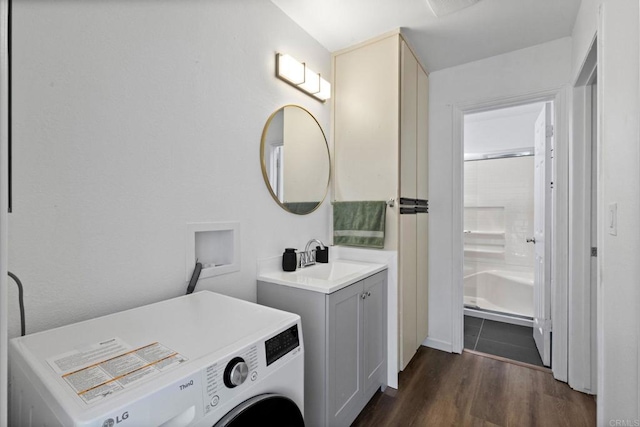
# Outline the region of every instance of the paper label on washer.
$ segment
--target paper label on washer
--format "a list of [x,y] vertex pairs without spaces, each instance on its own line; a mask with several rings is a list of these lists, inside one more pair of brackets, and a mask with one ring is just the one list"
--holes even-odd
[[50,365],[66,382],[85,403],[91,403],[123,390],[132,385],[142,380],[174,367],[188,360],[183,356],[163,345],[157,342],[133,349],[117,337],[109,340],[51,358],[46,360]]
[[96,363],[103,360],[108,357],[123,353],[132,348],[117,337],[102,342],[90,345],[84,348],[73,350],[63,354],[47,359],[47,361],[54,371],[60,374],[65,374]]

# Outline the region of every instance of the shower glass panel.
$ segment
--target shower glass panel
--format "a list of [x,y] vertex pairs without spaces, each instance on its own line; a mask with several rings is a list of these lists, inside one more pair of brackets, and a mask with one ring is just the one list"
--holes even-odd
[[478,155],[465,161],[464,168],[464,301],[465,307],[531,318],[533,314],[534,246],[525,240],[533,235],[534,206],[533,197],[534,162],[530,152],[520,152],[485,155]]

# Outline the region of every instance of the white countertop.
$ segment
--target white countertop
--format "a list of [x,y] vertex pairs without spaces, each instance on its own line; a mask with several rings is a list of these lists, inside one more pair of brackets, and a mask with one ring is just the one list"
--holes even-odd
[[299,268],[293,272],[285,272],[280,269],[272,268],[268,268],[258,272],[257,280],[307,290],[328,294],[332,293],[363,279],[388,268],[386,264],[338,259],[335,259],[326,264],[318,263],[310,267]]

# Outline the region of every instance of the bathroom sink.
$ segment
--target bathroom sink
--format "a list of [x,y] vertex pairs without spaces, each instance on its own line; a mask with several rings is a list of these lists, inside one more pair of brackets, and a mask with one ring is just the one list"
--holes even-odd
[[294,274],[307,277],[330,281],[340,280],[351,275],[359,273],[363,270],[367,269],[368,265],[365,264],[345,261],[335,261],[331,263],[317,264],[296,270]]
[[325,264],[318,263],[314,265],[298,269],[292,272],[286,272],[279,270],[273,270],[268,272],[264,272],[258,275],[258,281],[270,282],[302,289],[326,293],[331,293],[372,275],[387,268],[385,264],[372,263],[337,259]]

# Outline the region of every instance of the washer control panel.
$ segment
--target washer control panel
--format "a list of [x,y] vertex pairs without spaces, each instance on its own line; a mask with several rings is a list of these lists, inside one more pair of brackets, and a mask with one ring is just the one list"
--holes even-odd
[[273,363],[296,348],[300,345],[297,325],[293,325],[293,326],[269,339],[265,343],[266,361],[267,367]]
[[242,357],[236,357],[229,361],[225,369],[224,375],[223,377],[225,385],[229,388],[234,388],[242,384],[247,378],[249,369],[247,364]]
[[275,370],[286,361],[277,362],[290,353],[297,354],[296,349],[300,349],[299,325],[295,324],[267,339],[258,342],[245,348],[226,358],[207,366],[202,371],[204,414],[206,415],[235,398],[242,395],[245,389],[261,379],[267,377],[271,371]]
[[206,415],[222,402],[233,396],[235,388],[242,385],[247,379],[251,377],[253,382],[257,378],[260,364],[258,354],[259,353],[257,345],[253,345],[248,348],[240,352],[230,359],[220,361],[206,367],[203,372],[204,411]]

